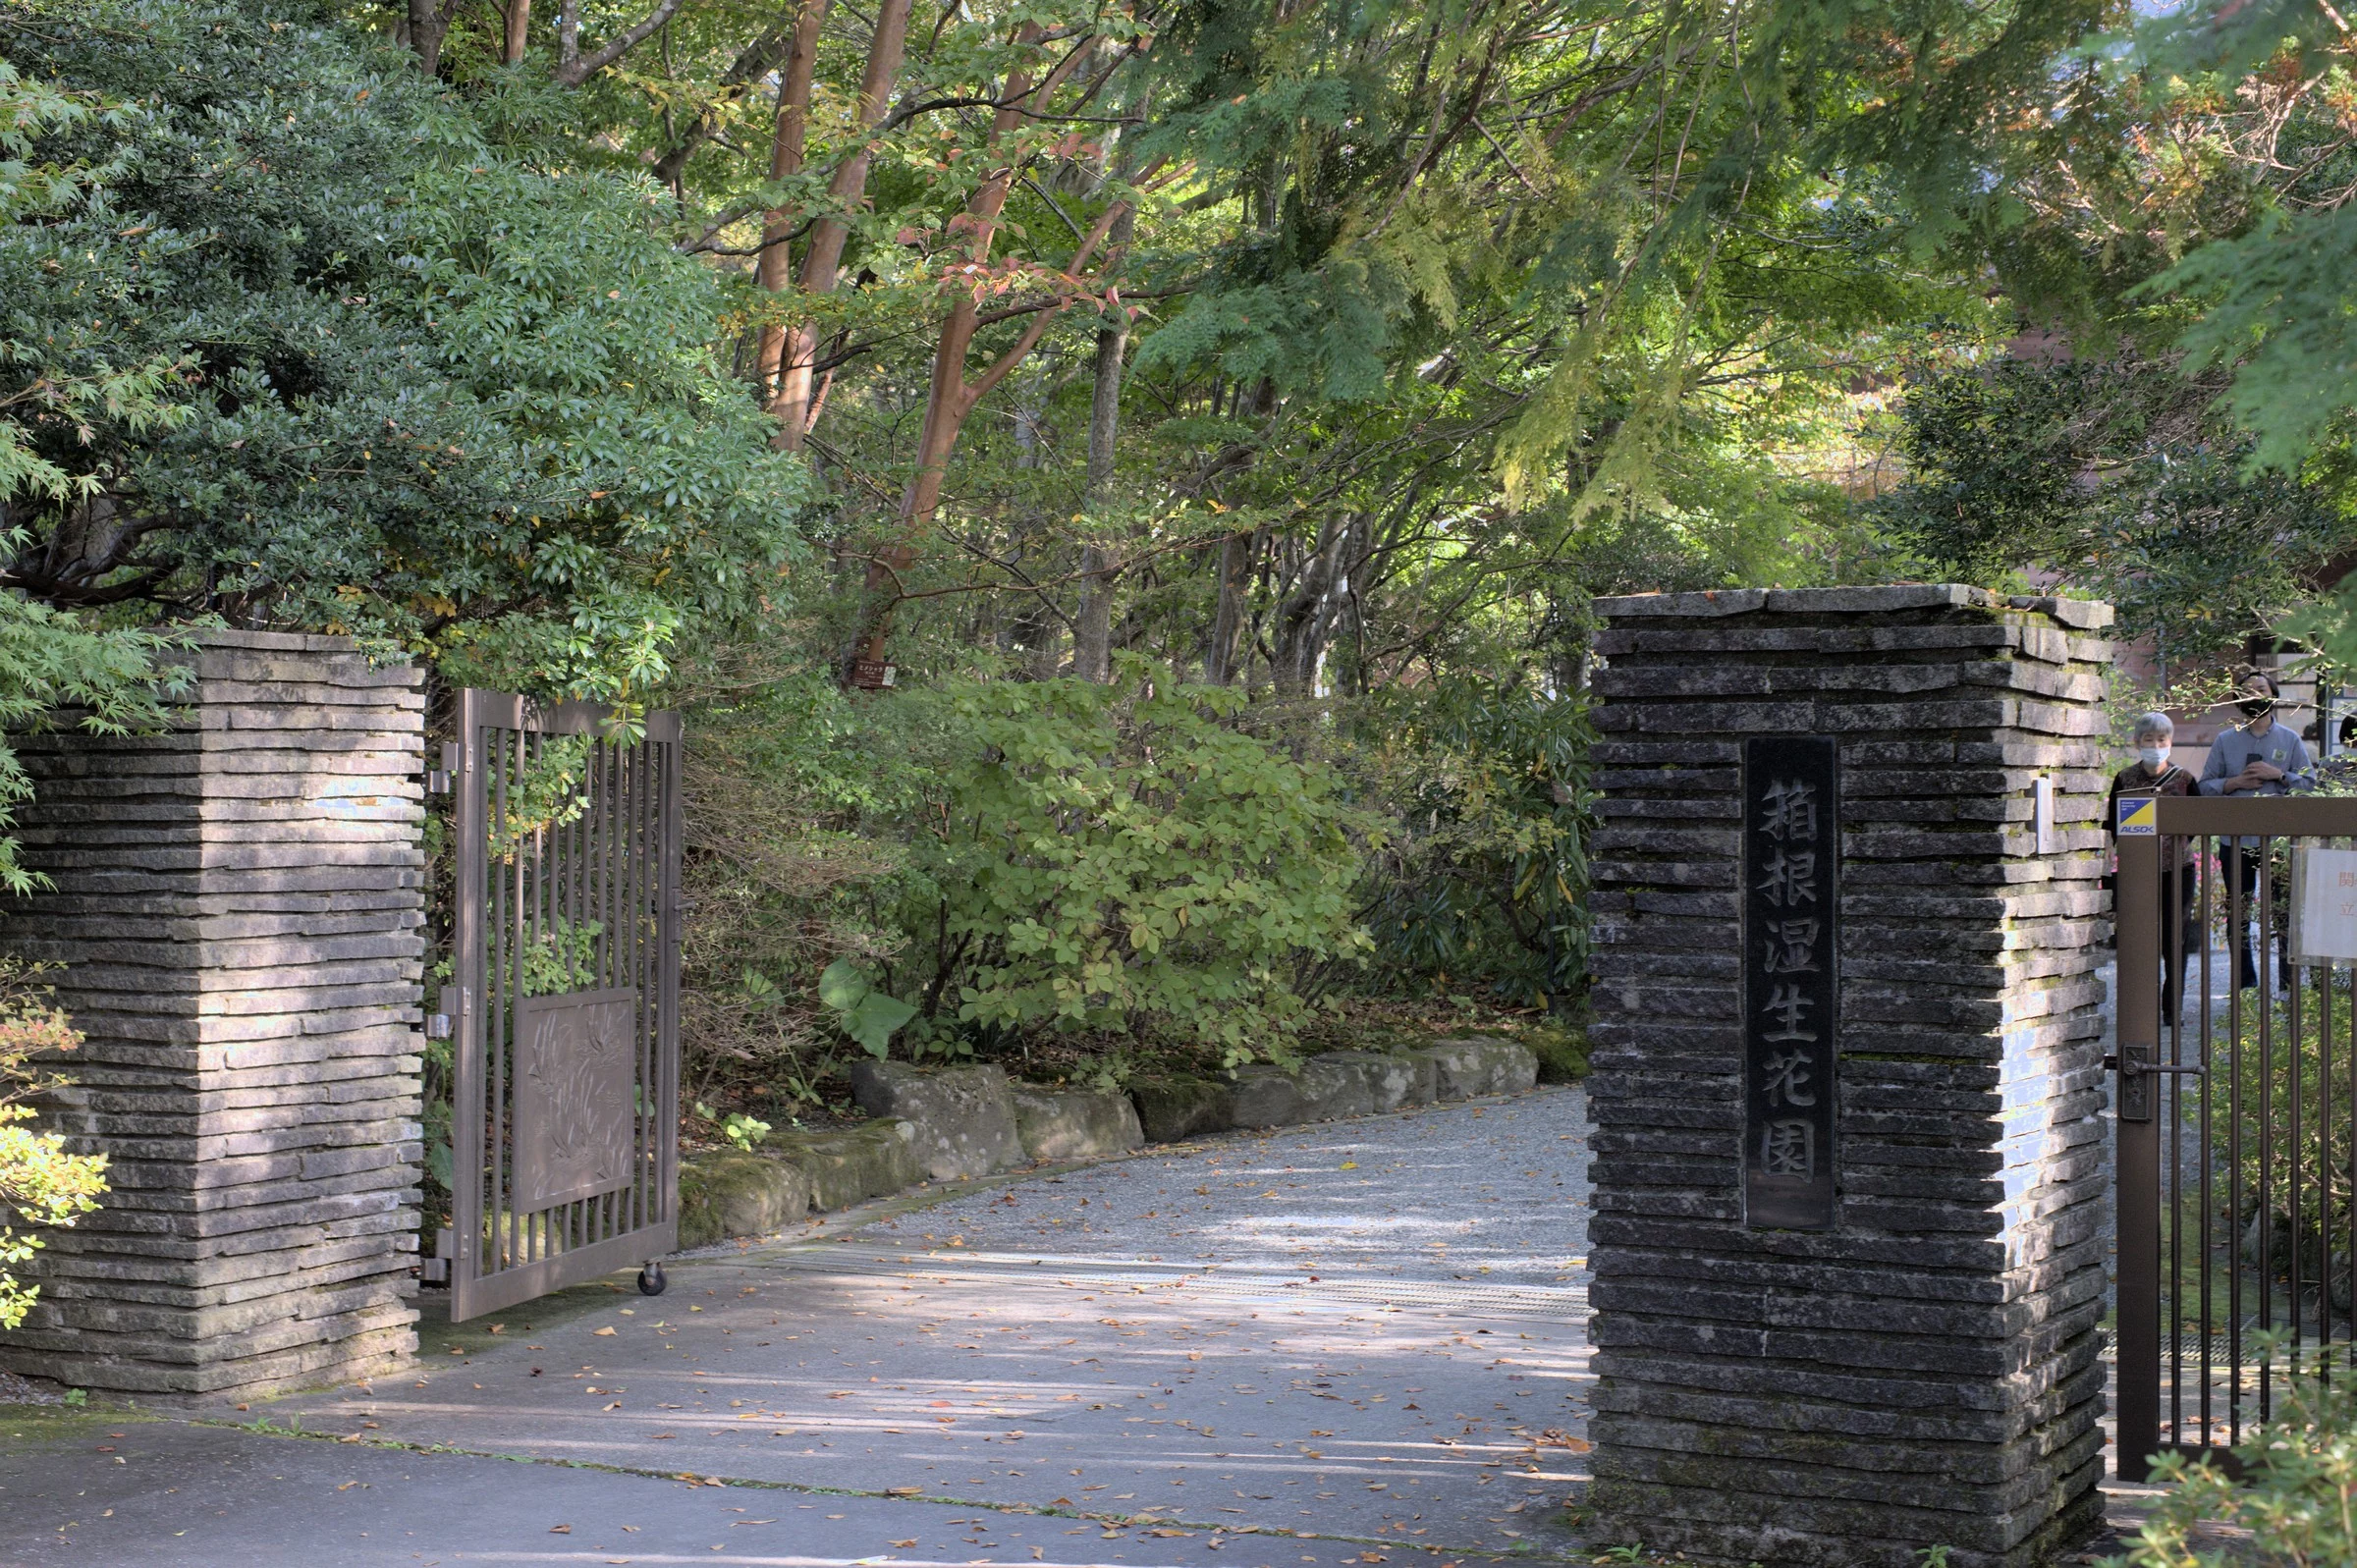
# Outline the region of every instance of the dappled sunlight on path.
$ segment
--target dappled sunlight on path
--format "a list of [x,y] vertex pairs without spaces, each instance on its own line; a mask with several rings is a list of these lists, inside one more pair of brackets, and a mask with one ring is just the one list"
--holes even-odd
[[908,1494],[1096,1516],[1127,1531],[1232,1532],[1240,1541],[1282,1534],[1505,1552],[1562,1539],[1554,1514],[1585,1470],[1585,1097],[1562,1090],[1522,1099],[1148,1151],[1133,1160],[981,1190],[826,1241],[777,1244],[676,1265],[672,1292],[654,1301],[616,1292],[604,1305],[536,1327],[532,1307],[509,1313],[494,1342],[363,1393],[300,1402],[302,1418],[389,1439],[767,1483]]

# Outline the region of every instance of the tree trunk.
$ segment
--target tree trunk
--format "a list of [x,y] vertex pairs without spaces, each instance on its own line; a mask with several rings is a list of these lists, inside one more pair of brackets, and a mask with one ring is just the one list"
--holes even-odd
[[[1084,508],[1092,527],[1101,525],[1101,514],[1111,501],[1117,464],[1120,406],[1124,358],[1130,333],[1130,318],[1125,307],[1116,307],[1116,314],[1100,327],[1097,339],[1091,410],[1087,439]],[[1074,676],[1102,684],[1111,680],[1111,609],[1114,583],[1119,568],[1102,544],[1092,539],[1084,548],[1074,642]],[[1124,212],[1111,233],[1109,261],[1124,253],[1133,234],[1134,214]]]
[[510,66],[518,65],[527,52],[531,0],[506,0],[502,13],[503,38],[503,64]]
[[[1014,619],[1015,639],[1024,652],[1024,668],[1032,679],[1053,679],[1060,672],[1063,656],[1063,618],[1042,588],[1029,590]],[[1048,369],[1042,362],[1025,370],[1014,412],[1015,469],[1036,474],[1044,469],[1046,460],[1044,423]],[[1033,585],[1056,575],[1058,560],[1057,540],[1036,503],[1025,506],[1014,537],[1014,558]]]
[[[810,426],[818,327],[814,321],[803,321],[787,331],[781,346],[781,366],[772,408],[781,425],[775,441],[782,450],[800,451]],[[863,137],[885,119],[904,55],[910,0],[882,0],[861,81],[856,109],[857,131]],[[799,282],[804,295],[821,296],[832,293],[838,281],[849,225],[839,217],[822,217],[812,226]],[[830,206],[848,212],[863,196],[873,150],[864,142],[838,166],[829,186]]]
[[[902,502],[897,539],[878,553],[866,581],[871,610],[862,644],[850,673],[854,682],[885,668],[892,606],[898,596],[897,576],[914,560],[914,541],[932,522],[939,507],[949,459],[965,421],[981,399],[1029,355],[1069,298],[1036,309],[1013,346],[974,379],[967,379],[966,364],[980,322],[980,303],[972,290],[957,291],[940,328],[914,470]],[[972,263],[985,266],[1015,173],[1014,161],[998,162],[1017,131],[1031,120],[1085,53],[1076,49],[1036,83],[1027,66],[1012,69],[999,91],[986,149],[992,159],[990,172],[969,197],[962,213]],[[1130,213],[1125,200],[1109,208],[1083,238],[1065,271],[1079,274],[1115,224]],[[1014,40],[1018,48],[1038,45],[1046,30],[1039,23],[1024,23]]]
[[[1085,507],[1094,527],[1112,496],[1116,464],[1121,388],[1129,332],[1125,310],[1119,325],[1101,326],[1096,345],[1095,377],[1088,433]],[[1103,684],[1111,679],[1111,611],[1116,566],[1103,544],[1092,540],[1084,547],[1074,651],[1074,675],[1082,679]]]
[[1231,535],[1222,545],[1218,558],[1218,577],[1213,625],[1204,663],[1204,679],[1212,685],[1233,684],[1237,671],[1236,648],[1253,561],[1259,540],[1257,530]]
[[558,57],[550,79],[561,86],[576,86],[618,60],[658,30],[677,13],[684,0],[659,0],[651,11],[635,23],[620,30],[595,50],[583,55],[579,47],[579,0],[564,0],[559,9]]
[[[1243,622],[1250,576],[1260,542],[1258,531],[1225,540],[1218,558],[1218,577],[1212,632],[1204,663],[1205,680],[1213,684],[1232,684],[1238,670],[1236,643]],[[1252,418],[1265,419],[1276,406],[1274,383],[1263,377],[1249,396],[1248,405]],[[1235,467],[1251,464],[1253,448],[1242,447]],[[1239,406],[1247,401],[1239,394]]]
[[[914,559],[914,541],[938,511],[950,454],[973,406],[1027,353],[1047,326],[1053,312],[1040,312],[1019,338],[1015,349],[991,367],[979,381],[969,383],[964,369],[979,323],[980,305],[971,291],[958,292],[939,330],[926,408],[916,451],[916,467],[903,496],[897,539],[880,551],[868,574],[869,623],[851,676],[882,670],[886,663],[892,605],[898,594],[898,577]],[[971,256],[978,263],[986,261],[1014,176],[1013,164],[998,164],[969,197],[964,210]],[[1035,93],[1029,70],[1019,67],[1011,72],[998,95],[988,149],[994,156],[1029,116],[1022,105]],[[1025,24],[1015,40],[1021,47],[1036,44],[1043,30],[1037,24]],[[1075,270],[1095,246],[1092,239],[1074,261]],[[1039,86],[1040,97],[1056,83],[1053,77]]]
[[1336,601],[1343,589],[1343,570],[1354,520],[1346,516],[1318,542],[1316,549],[1303,564],[1294,591],[1285,596],[1275,617],[1273,677],[1279,696],[1296,698],[1315,695],[1318,669],[1336,619]]
[[[774,126],[770,178],[774,183],[799,172],[804,162],[808,110],[821,28],[828,0],[801,0],[790,52],[781,79]],[[768,211],[763,226],[763,246],[756,269],[758,287],[773,294],[784,293],[791,284],[790,236],[795,214],[783,207]],[[774,414],[778,412],[787,332],[781,323],[762,327],[757,371]]]
[[406,40],[417,59],[421,73],[431,79],[438,75],[440,52],[448,30],[453,5],[445,0],[408,0]]

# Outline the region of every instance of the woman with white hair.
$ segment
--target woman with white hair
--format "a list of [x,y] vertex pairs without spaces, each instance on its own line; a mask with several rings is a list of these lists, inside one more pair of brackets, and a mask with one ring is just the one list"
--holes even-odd
[[[2173,722],[2164,712],[2146,712],[2136,720],[2132,737],[2138,760],[2113,776],[2106,821],[2116,840],[2120,799],[2183,795],[2195,792],[2195,776],[2168,761],[2173,739]],[[2169,931],[2172,912],[2177,918],[2176,939],[2168,944],[2162,964],[2162,1023],[2173,1024],[2184,984],[2188,955],[2199,940],[2195,899],[2196,872],[2190,853],[2178,868],[2177,892],[2172,911],[2165,877],[2162,886],[2161,930]]]

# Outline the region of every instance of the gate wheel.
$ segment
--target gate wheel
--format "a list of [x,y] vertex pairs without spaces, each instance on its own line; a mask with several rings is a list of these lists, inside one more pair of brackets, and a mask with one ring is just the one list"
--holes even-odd
[[640,1292],[651,1297],[663,1294],[667,1285],[667,1280],[661,1262],[652,1262],[643,1267],[637,1277],[637,1285]]

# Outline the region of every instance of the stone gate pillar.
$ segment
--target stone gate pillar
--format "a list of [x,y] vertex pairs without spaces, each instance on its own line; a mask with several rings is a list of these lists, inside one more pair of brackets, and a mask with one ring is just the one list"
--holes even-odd
[[19,816],[24,864],[51,879],[53,891],[0,901],[0,947],[58,964],[57,997],[87,1043],[62,1065],[75,1082],[44,1120],[110,1161],[111,1194],[73,1230],[51,1232],[30,1272],[41,1298],[21,1329],[0,1332],[0,1367],[101,1390],[192,1394],[270,1389],[366,1376],[414,1351],[413,1267],[418,1226],[423,700],[418,669],[372,667],[346,638],[207,630],[182,655],[195,677],[165,733],[110,738],[68,729],[17,739],[36,794]]
[[1641,596],[1599,600],[1601,826],[1595,838],[1593,1340],[1597,1373],[1593,1541],[1773,1568],[1915,1568],[1924,1547],[1946,1545],[1957,1568],[2030,1565],[2099,1521],[2106,1226],[2099,946],[2105,939],[2102,713],[2109,606],[1936,585]]

